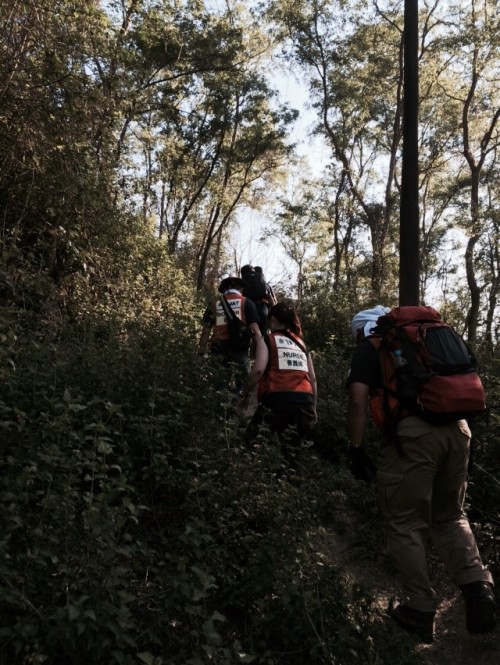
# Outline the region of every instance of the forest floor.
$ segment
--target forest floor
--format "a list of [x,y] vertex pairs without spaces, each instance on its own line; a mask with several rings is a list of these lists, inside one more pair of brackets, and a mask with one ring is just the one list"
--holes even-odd
[[[465,629],[465,612],[461,594],[448,578],[442,566],[431,554],[430,569],[435,589],[440,601],[435,620],[435,638],[433,644],[429,645],[420,643],[397,626],[386,614],[390,599],[398,596],[389,566],[383,560],[384,553],[373,555],[373,547],[371,551],[371,557],[367,555],[367,543],[362,531],[370,529],[370,525],[362,526],[356,516],[343,513],[334,516],[330,527],[324,534],[323,546],[330,560],[347,576],[354,581],[361,583],[375,599],[375,604],[392,634],[401,630],[405,638],[415,642],[413,649],[424,665],[500,665],[500,616],[499,624],[493,633],[481,636],[471,635]],[[376,528],[383,528],[381,523]]]

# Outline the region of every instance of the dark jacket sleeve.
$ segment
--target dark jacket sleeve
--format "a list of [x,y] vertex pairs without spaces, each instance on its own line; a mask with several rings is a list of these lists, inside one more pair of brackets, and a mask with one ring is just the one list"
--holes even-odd
[[215,321],[215,315],[211,307],[207,307],[207,308],[204,313],[202,320],[202,325],[205,327],[211,327],[214,325]]
[[245,316],[247,325],[254,323],[260,323],[260,318],[256,306],[254,302],[247,297],[244,304],[245,310]]

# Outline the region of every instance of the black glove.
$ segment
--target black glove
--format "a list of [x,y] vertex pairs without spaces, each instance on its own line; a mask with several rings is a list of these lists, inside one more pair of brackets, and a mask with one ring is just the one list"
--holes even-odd
[[375,478],[376,472],[376,468],[373,462],[367,454],[365,450],[364,446],[354,446],[349,444],[347,448],[348,466],[352,475],[357,478],[366,482],[370,482]]

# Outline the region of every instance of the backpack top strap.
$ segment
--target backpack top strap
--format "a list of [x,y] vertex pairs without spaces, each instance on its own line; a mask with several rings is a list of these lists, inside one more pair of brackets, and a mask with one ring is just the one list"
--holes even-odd
[[306,354],[307,357],[308,353],[308,352],[304,344],[299,341],[296,337],[292,335],[288,329],[284,331],[275,331],[280,333],[283,334],[298,346],[301,351]]
[[393,308],[389,313],[379,317],[377,324],[374,330],[376,334],[382,334],[387,330],[391,328],[404,326],[417,323],[428,322],[443,322],[439,313],[433,308],[429,306],[403,306]]

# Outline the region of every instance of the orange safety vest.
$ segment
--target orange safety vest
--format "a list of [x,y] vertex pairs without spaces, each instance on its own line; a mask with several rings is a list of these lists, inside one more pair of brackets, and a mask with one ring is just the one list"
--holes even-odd
[[[219,298],[212,304],[212,311],[215,312],[215,323],[212,340],[215,341],[229,341],[229,334],[226,316]],[[237,317],[246,325],[245,306],[246,298],[238,293],[231,292],[223,295]]]
[[269,359],[266,370],[259,383],[258,392],[259,399],[266,394],[281,392],[297,392],[313,394],[313,388],[309,377],[307,356],[303,341],[297,336],[290,332],[275,331],[265,336],[269,351]]

